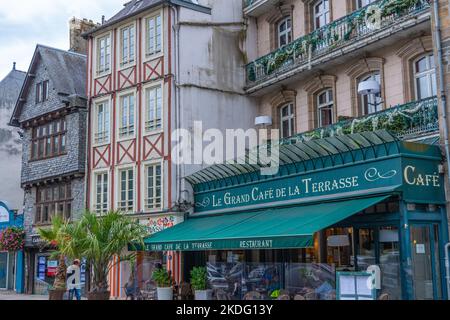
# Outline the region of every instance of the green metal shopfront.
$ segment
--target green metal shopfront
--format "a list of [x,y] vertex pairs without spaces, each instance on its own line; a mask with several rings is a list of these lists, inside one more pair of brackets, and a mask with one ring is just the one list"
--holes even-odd
[[[448,295],[445,276],[445,245],[448,241],[447,219],[443,176],[440,172],[442,158],[440,149],[435,146],[401,141],[385,131],[375,131],[280,146],[280,167],[277,175],[261,176],[258,165],[240,164],[215,165],[186,178],[194,187],[195,201],[195,212],[183,223],[147,238],[146,245],[148,251],[184,251],[185,268],[206,263],[208,254],[215,251],[214,258],[224,252],[243,252],[246,257],[257,256],[264,260],[259,252],[272,252],[278,257],[275,263],[287,263],[286,254],[299,253],[314,256],[313,262],[332,265],[332,271],[361,271],[370,266],[378,266],[382,269],[381,281],[393,297],[399,299],[446,299]],[[280,281],[282,288],[288,280]]]

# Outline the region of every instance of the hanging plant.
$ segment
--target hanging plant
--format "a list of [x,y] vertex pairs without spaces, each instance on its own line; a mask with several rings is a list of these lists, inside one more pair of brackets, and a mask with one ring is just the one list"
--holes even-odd
[[6,251],[11,252],[18,251],[22,250],[24,246],[25,232],[23,228],[15,227],[8,227],[0,232],[0,251]]

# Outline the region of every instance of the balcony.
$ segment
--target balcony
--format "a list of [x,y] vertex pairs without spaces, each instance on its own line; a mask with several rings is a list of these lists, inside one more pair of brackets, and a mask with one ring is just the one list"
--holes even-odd
[[257,17],[274,8],[279,2],[279,0],[244,0],[244,7],[243,11],[246,16]]
[[321,68],[325,62],[362,48],[368,50],[367,46],[393,34],[415,26],[430,19],[430,5],[429,0],[402,0],[394,1],[380,0],[337,20],[298,39],[248,64],[246,68],[247,93],[251,93],[310,69],[315,66],[321,64]]
[[401,139],[406,140],[419,140],[438,135],[439,131],[438,100],[436,96],[426,99],[392,107],[385,110],[362,117],[353,119],[346,119],[329,126],[319,128],[290,137],[284,140],[283,143],[295,143],[335,136],[380,130],[384,129],[389,131]]

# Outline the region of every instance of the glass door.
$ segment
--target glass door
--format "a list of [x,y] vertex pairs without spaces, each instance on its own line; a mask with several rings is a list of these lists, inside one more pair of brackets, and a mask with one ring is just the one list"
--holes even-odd
[[413,225],[411,228],[411,251],[412,261],[413,279],[414,299],[419,300],[428,300],[439,299],[440,295],[440,287],[438,284],[440,283],[439,274],[435,274],[439,267],[439,253],[437,247],[437,241],[435,241],[438,235],[435,228],[429,225]]
[[379,264],[381,272],[381,290],[380,294],[388,294],[390,300],[400,300],[402,296],[401,287],[400,262],[400,252],[399,231],[397,227],[381,227],[379,230],[378,244],[379,252]]
[[8,253],[6,252],[0,252],[0,290],[6,290],[7,288],[8,280],[7,282],[8,276]]
[[8,290],[12,290],[14,289],[15,279],[15,271],[16,273],[15,266],[16,259],[15,254],[15,252],[11,252],[9,253],[8,266],[8,275],[7,288]]
[[366,227],[357,229],[357,242],[356,251],[357,271],[366,271],[371,266],[378,266],[380,274],[380,286],[378,292],[379,295],[387,295],[390,300],[400,300],[402,296],[400,269],[400,252],[399,231],[398,227],[392,226],[379,226],[370,228]]

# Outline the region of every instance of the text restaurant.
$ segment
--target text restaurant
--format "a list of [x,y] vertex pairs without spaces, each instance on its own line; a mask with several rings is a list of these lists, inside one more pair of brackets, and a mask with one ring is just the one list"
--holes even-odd
[[[382,130],[300,142],[282,143],[279,149],[280,166],[277,174],[269,176],[261,175],[261,166],[246,164],[227,164],[210,166],[186,178],[194,188],[195,208],[186,221],[149,237],[145,241],[147,251],[176,251],[182,253],[184,280],[189,281],[191,268],[199,266],[206,267],[210,288],[218,299],[273,299],[283,295],[288,299],[303,300],[366,299],[446,299],[447,293],[445,282],[445,245],[448,241],[448,235],[441,153],[439,147],[400,140],[386,131]],[[361,275],[370,275],[367,279],[357,277]]]

